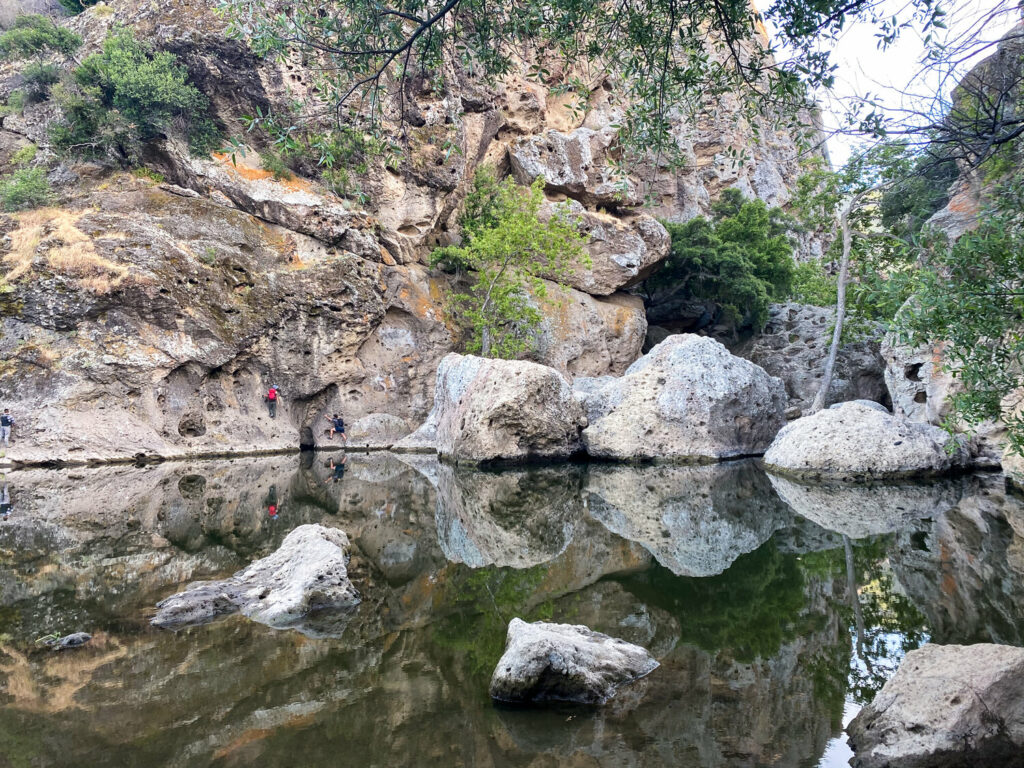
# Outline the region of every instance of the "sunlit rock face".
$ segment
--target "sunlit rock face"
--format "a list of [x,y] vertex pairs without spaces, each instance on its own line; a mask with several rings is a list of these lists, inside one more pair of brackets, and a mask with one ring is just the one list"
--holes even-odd
[[1024,674],[1024,648],[982,643],[973,645],[947,645],[929,644],[908,654],[898,670],[872,702],[859,713],[848,728],[855,756],[851,763],[857,768],[886,768],[890,766],[913,766],[917,768],[942,768],[959,765],[998,765],[1010,768],[1024,764],[1024,699],[1020,694],[1020,684]]
[[1024,646],[1024,500],[1015,495],[1005,493],[1001,476],[971,478],[958,505],[944,514],[939,512],[913,530],[898,534],[891,560],[894,572],[901,586],[927,616],[935,642],[990,642]]
[[590,425],[582,432],[586,451],[593,457],[626,460],[649,459],[685,460],[726,458],[763,452],[784,423],[785,392],[782,382],[749,361],[731,355],[721,343],[688,333],[669,336],[629,368],[621,378],[611,379],[585,396]]
[[592,464],[588,469],[584,489],[590,514],[613,532],[646,548],[659,563],[678,575],[709,576],[723,572],[741,555],[760,547],[775,531],[790,523],[791,514],[775,494],[764,475],[748,462],[729,463],[715,465],[630,467]]
[[968,458],[966,452],[959,444],[949,445],[953,438],[941,428],[908,421],[875,407],[872,403],[845,402],[794,421],[780,431],[765,453],[764,462],[769,469],[793,475],[811,478],[860,479],[864,480],[939,475],[963,466]]
[[877,483],[861,485],[850,483],[802,483],[770,472],[767,477],[781,499],[796,513],[827,530],[837,532],[855,539],[892,532],[922,519],[938,515],[952,508],[960,499],[963,490],[962,481],[956,479],[917,484]]
[[567,548],[584,513],[580,495],[579,472],[548,469],[513,470],[490,472],[452,467],[442,464],[438,468],[436,524],[441,547],[448,559],[475,568],[492,565],[525,568],[552,560]]

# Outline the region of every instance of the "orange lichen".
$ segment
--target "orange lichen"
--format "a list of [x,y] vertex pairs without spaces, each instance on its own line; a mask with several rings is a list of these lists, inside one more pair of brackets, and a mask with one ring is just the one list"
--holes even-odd
[[254,167],[244,162],[239,162],[237,157],[233,160],[229,154],[223,153],[213,153],[212,157],[231,173],[243,179],[251,181],[269,181],[277,184],[292,192],[299,192],[310,191],[311,187],[309,182],[297,176],[293,176],[289,179],[275,178],[274,173],[261,167]]

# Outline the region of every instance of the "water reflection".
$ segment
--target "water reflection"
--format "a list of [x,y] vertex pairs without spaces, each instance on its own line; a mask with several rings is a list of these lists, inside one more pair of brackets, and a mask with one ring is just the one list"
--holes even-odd
[[[998,476],[969,477],[953,489],[945,484],[904,488],[895,516],[880,515],[893,498],[873,491],[776,487],[749,462],[705,467],[558,467],[496,473],[458,471],[421,458],[352,454],[338,483],[328,457],[303,456],[155,466],[16,472],[7,477],[18,512],[0,524],[0,753],[13,766],[228,766],[463,765],[809,766],[842,748],[835,743],[847,702],[868,700],[905,652],[921,642],[1024,641],[1024,503],[1004,493]],[[290,529],[306,521],[344,528],[354,544],[350,572],[364,599],[339,638],[320,638],[266,628],[238,616],[171,634],[147,626],[155,602],[193,581],[219,578],[274,550]],[[663,666],[601,710],[497,710],[486,697],[487,683],[512,616],[579,623],[648,646]],[[36,637],[87,630],[95,639],[78,652],[54,654],[35,645]]]

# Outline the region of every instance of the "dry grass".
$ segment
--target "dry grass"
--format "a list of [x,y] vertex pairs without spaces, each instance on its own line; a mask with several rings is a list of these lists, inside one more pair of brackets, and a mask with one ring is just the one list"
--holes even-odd
[[[97,253],[94,240],[75,226],[83,214],[56,208],[42,208],[17,215],[18,226],[11,234],[11,250],[3,256],[3,262],[9,268],[2,280],[9,284],[29,274],[38,258],[54,271],[75,278],[83,289],[96,294],[105,294],[118,287],[130,276],[128,267],[110,260]],[[123,239],[123,233],[104,233],[103,239]]]

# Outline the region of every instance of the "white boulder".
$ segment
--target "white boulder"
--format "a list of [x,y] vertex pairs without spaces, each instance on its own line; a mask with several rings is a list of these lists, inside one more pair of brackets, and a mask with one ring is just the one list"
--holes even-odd
[[622,686],[645,676],[660,666],[645,648],[591,630],[585,626],[538,622],[530,624],[515,617],[509,624],[505,651],[498,663],[490,682],[490,696],[496,700],[510,702],[529,702],[556,700],[602,705]]
[[787,400],[783,383],[753,363],[730,354],[722,344],[709,338],[689,334],[671,335],[627,369],[622,378],[612,379],[597,390],[587,392],[584,397],[592,421],[582,434],[587,452],[594,457],[628,460],[647,459],[691,460],[696,459],[718,459],[762,453],[785,422],[784,411]]

